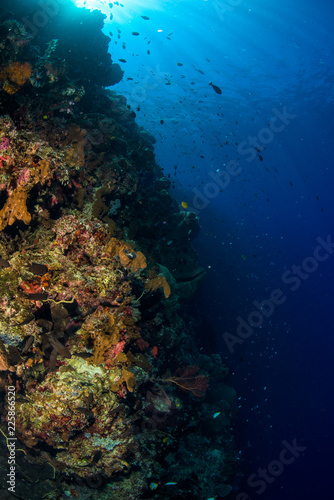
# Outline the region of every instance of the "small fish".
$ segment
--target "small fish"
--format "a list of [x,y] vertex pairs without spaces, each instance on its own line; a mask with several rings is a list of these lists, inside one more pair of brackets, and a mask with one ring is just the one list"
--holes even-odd
[[49,370],[52,372],[56,370],[57,352],[54,348],[53,351],[51,353],[49,363]]
[[214,419],[218,417],[221,413],[222,412],[216,412],[213,416]]
[[[72,366],[66,365],[63,365],[59,366],[59,372],[62,373],[71,373],[75,372],[74,368],[70,367]],[[51,352],[55,352],[57,351],[53,351]],[[50,358],[51,360],[51,357]]]
[[30,264],[29,263],[28,268],[29,272],[39,276],[42,276],[48,273],[48,268],[46,265],[40,264],[34,262]]
[[28,293],[27,296],[30,300],[38,301],[42,301],[47,300],[48,296],[48,294],[46,293]]
[[183,66],[183,64],[179,62],[177,62],[177,66]]
[[6,268],[10,267],[10,265],[8,261],[2,258],[0,258],[0,269]]
[[118,405],[116,408],[115,407],[112,411],[110,415],[113,417],[117,415],[124,407],[125,409],[125,405],[123,404]]
[[87,410],[87,408],[83,407],[77,407],[74,409],[80,413],[85,414],[86,414]]
[[36,320],[36,324],[40,327],[44,329],[45,329],[46,332],[51,331],[53,327],[53,323],[52,322],[47,320],[43,318],[41,318]]
[[124,63],[128,62],[124,59],[117,59],[121,62]]
[[93,355],[91,353],[87,352],[76,352],[72,355],[85,359],[89,358]]
[[200,74],[204,75],[204,72],[201,70],[197,68],[193,65],[192,65],[195,70],[196,72],[197,70]]
[[158,348],[157,346],[153,346],[152,350],[152,354],[154,358],[157,358],[158,352]]
[[132,35],[137,36],[141,35],[140,34],[139,32],[132,32]]
[[208,84],[211,85],[216,93],[218,94],[222,94],[222,90],[217,86],[215,85],[211,82]]
[[181,205],[184,209],[187,209],[188,207],[188,203],[183,201],[182,200]]
[[165,483],[165,486],[177,485],[177,483],[175,482],[167,482],[169,483]]
[[151,19],[147,16],[141,16],[142,19],[146,20],[150,20]]
[[98,451],[94,454],[92,462],[93,461],[95,463],[99,461],[101,459],[102,455],[102,451],[98,450],[100,451]]
[[35,316],[33,315],[31,315],[21,322],[17,324],[14,324],[14,326],[20,326],[28,324],[33,320],[35,319]]
[[57,352],[63,356],[67,358],[71,358],[71,354],[69,350],[50,333],[48,336],[50,343]]
[[87,400],[87,406],[90,406],[92,403],[94,399],[94,394],[95,393],[91,392],[88,397]]
[[150,488],[152,491],[155,490],[158,486],[158,484],[153,482],[150,483]]
[[22,403],[29,402],[29,399],[26,397],[20,394],[16,395],[16,397],[15,401],[21,402]]
[[32,334],[28,339],[22,351],[22,353],[24,353],[29,349],[32,344],[34,340],[34,336]]

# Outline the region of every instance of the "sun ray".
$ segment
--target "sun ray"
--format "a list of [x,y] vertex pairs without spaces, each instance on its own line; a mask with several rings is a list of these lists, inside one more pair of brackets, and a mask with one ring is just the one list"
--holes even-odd
[[128,0],[113,2],[109,0],[71,0],[79,7],[83,7],[90,10],[99,10],[108,17],[112,14],[114,20],[119,23],[128,21],[148,11],[160,11],[164,10],[163,4],[163,0]]

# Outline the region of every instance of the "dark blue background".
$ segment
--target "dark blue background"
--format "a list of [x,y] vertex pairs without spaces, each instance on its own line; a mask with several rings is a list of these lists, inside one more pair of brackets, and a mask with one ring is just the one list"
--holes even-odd
[[[106,25],[106,32],[113,31],[110,50],[114,59],[124,58],[125,77],[116,90],[124,94],[137,113],[137,120],[157,137],[155,149],[158,161],[173,181],[174,196],[192,206],[196,188],[203,193],[211,179],[209,174],[224,169],[229,161],[237,161],[242,171],[198,213],[202,229],[195,242],[202,263],[208,273],[205,285],[196,295],[190,311],[203,322],[203,345],[208,351],[220,352],[231,371],[230,383],[237,389],[240,407],[236,429],[242,467],[246,478],[278,457],[283,447],[282,441],[296,441],[307,449],[260,495],[243,483],[240,489],[253,498],[298,500],[332,496],[333,402],[333,293],[334,255],[330,256],[294,293],[282,281],[282,273],[313,255],[317,237],[325,238],[333,232],[333,109],[333,3],[329,1],[287,0],[202,1],[196,0],[149,2],[145,6],[113,7],[114,21]],[[230,354],[222,337],[225,331],[235,334],[238,316],[245,318],[254,309],[253,302],[267,299],[273,289],[282,287],[287,298],[252,336]],[[251,162],[239,147],[251,136],[259,137],[277,111],[285,108],[295,116],[266,146]],[[212,82],[223,90],[219,96],[208,83]],[[141,15],[149,15],[150,21],[141,20]],[[131,31],[139,31],[140,37],[131,36]],[[205,332],[212,332],[209,343]]]

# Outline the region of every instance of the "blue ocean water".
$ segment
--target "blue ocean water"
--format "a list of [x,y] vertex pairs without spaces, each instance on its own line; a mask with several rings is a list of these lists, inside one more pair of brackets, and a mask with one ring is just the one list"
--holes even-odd
[[[110,51],[115,62],[119,61],[125,72],[123,80],[111,89],[124,94],[137,114],[137,122],[156,136],[155,149],[157,160],[172,180],[174,196],[197,214],[202,228],[195,241],[201,263],[207,270],[207,281],[188,307],[194,318],[201,318],[203,349],[220,353],[231,370],[230,382],[238,391],[240,407],[235,431],[244,478],[238,491],[233,492],[234,498],[244,500],[257,498],[299,500],[331,496],[332,486],[331,469],[334,440],[332,427],[333,347],[332,295],[334,272],[332,238],[334,144],[333,140],[334,82],[333,3],[328,1],[292,0],[208,0],[105,2],[94,3],[114,18],[106,20],[105,33],[112,32]],[[210,82],[222,89],[218,94]]]

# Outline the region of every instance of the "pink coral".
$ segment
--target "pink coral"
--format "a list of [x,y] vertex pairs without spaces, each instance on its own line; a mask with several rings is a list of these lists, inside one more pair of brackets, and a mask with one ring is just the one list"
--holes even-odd
[[4,136],[1,140],[0,145],[0,151],[2,151],[8,149],[10,145],[9,140],[5,137]]
[[19,175],[17,180],[17,184],[20,186],[24,186],[25,185],[29,182],[31,171],[26,167],[22,169]]
[[123,340],[124,341],[119,341],[116,345],[112,350],[110,357],[112,359],[117,357],[117,355],[123,351],[125,345],[125,341]]

